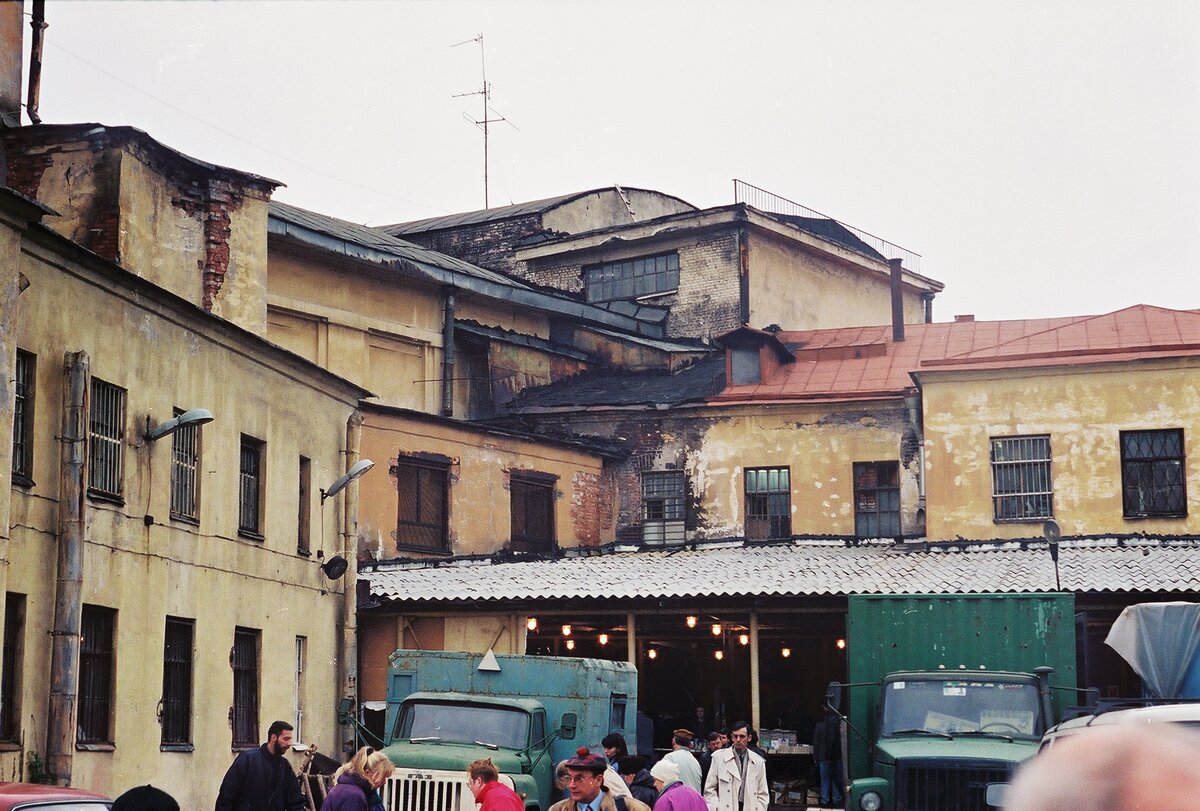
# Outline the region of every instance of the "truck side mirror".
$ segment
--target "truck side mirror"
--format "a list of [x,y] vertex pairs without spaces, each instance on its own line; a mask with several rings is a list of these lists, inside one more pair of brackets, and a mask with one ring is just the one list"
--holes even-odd
[[566,712],[562,717],[560,727],[559,737],[563,740],[572,740],[576,737],[577,723],[577,714],[573,712]]
[[842,685],[836,681],[831,681],[827,687],[825,694],[825,704],[836,713],[840,714],[840,709],[842,697]]

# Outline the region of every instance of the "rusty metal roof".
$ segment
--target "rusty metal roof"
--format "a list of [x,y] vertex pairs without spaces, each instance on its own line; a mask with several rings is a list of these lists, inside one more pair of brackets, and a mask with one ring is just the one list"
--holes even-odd
[[[1054,569],[1044,541],[928,544],[883,540],[855,543],[835,539],[797,541],[768,545],[749,545],[739,542],[670,549],[622,551],[616,546],[599,553],[550,559],[505,561],[466,559],[433,562],[380,564],[377,570],[362,570],[359,577],[370,580],[371,597],[395,603],[445,603],[571,599],[648,599],[723,596],[790,596],[889,593],[1005,593],[1055,591]],[[1059,547],[1062,589],[1079,593],[1122,592],[1200,592],[1200,537],[1162,538],[1114,537],[1063,540]]]

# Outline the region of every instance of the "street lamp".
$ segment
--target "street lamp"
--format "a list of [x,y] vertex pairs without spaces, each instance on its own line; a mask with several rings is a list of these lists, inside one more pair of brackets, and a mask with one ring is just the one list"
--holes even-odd
[[1053,519],[1048,519],[1043,526],[1043,533],[1047,541],[1051,558],[1054,565],[1056,585],[1056,591],[1062,591],[1061,587],[1059,567],[1059,540],[1061,536],[1061,529],[1057,522]]

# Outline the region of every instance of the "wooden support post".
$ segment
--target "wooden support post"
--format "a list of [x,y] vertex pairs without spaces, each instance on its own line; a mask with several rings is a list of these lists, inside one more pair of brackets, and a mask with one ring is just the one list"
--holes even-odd
[[757,731],[761,728],[760,683],[758,621],[757,612],[751,612],[749,621],[750,633],[750,670],[751,692],[751,724]]

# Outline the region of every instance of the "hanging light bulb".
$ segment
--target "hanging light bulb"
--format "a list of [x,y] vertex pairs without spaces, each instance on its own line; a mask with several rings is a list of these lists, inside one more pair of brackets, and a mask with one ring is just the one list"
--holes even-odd
[[688,628],[695,628],[699,619],[694,615],[688,615],[686,618],[686,624]]
[[714,623],[711,627],[711,631],[714,636],[720,636],[722,632],[722,627],[720,623]]
[[527,629],[532,632],[536,632],[538,628],[538,621],[536,617],[530,617],[527,621]]
[[745,646],[749,644],[749,635],[744,633],[739,635],[738,640],[741,645]]
[[572,632],[572,628],[570,624],[564,624],[561,628],[561,632],[563,636],[570,636]]
[[566,642],[566,649],[572,652],[575,648],[575,640],[569,638]]
[[719,661],[724,660],[724,653],[722,649],[717,649],[714,653],[714,658]]
[[600,645],[607,645],[609,640],[609,635],[606,633],[600,633],[598,636],[598,641]]
[[839,638],[836,642],[836,647],[840,650],[844,650],[846,647],[846,640],[843,638]]
[[781,656],[784,658],[789,658],[791,654],[791,649],[788,647],[783,647],[781,650]]
[[657,649],[653,648],[649,648],[647,651],[647,657],[650,659],[656,659],[658,654]]

